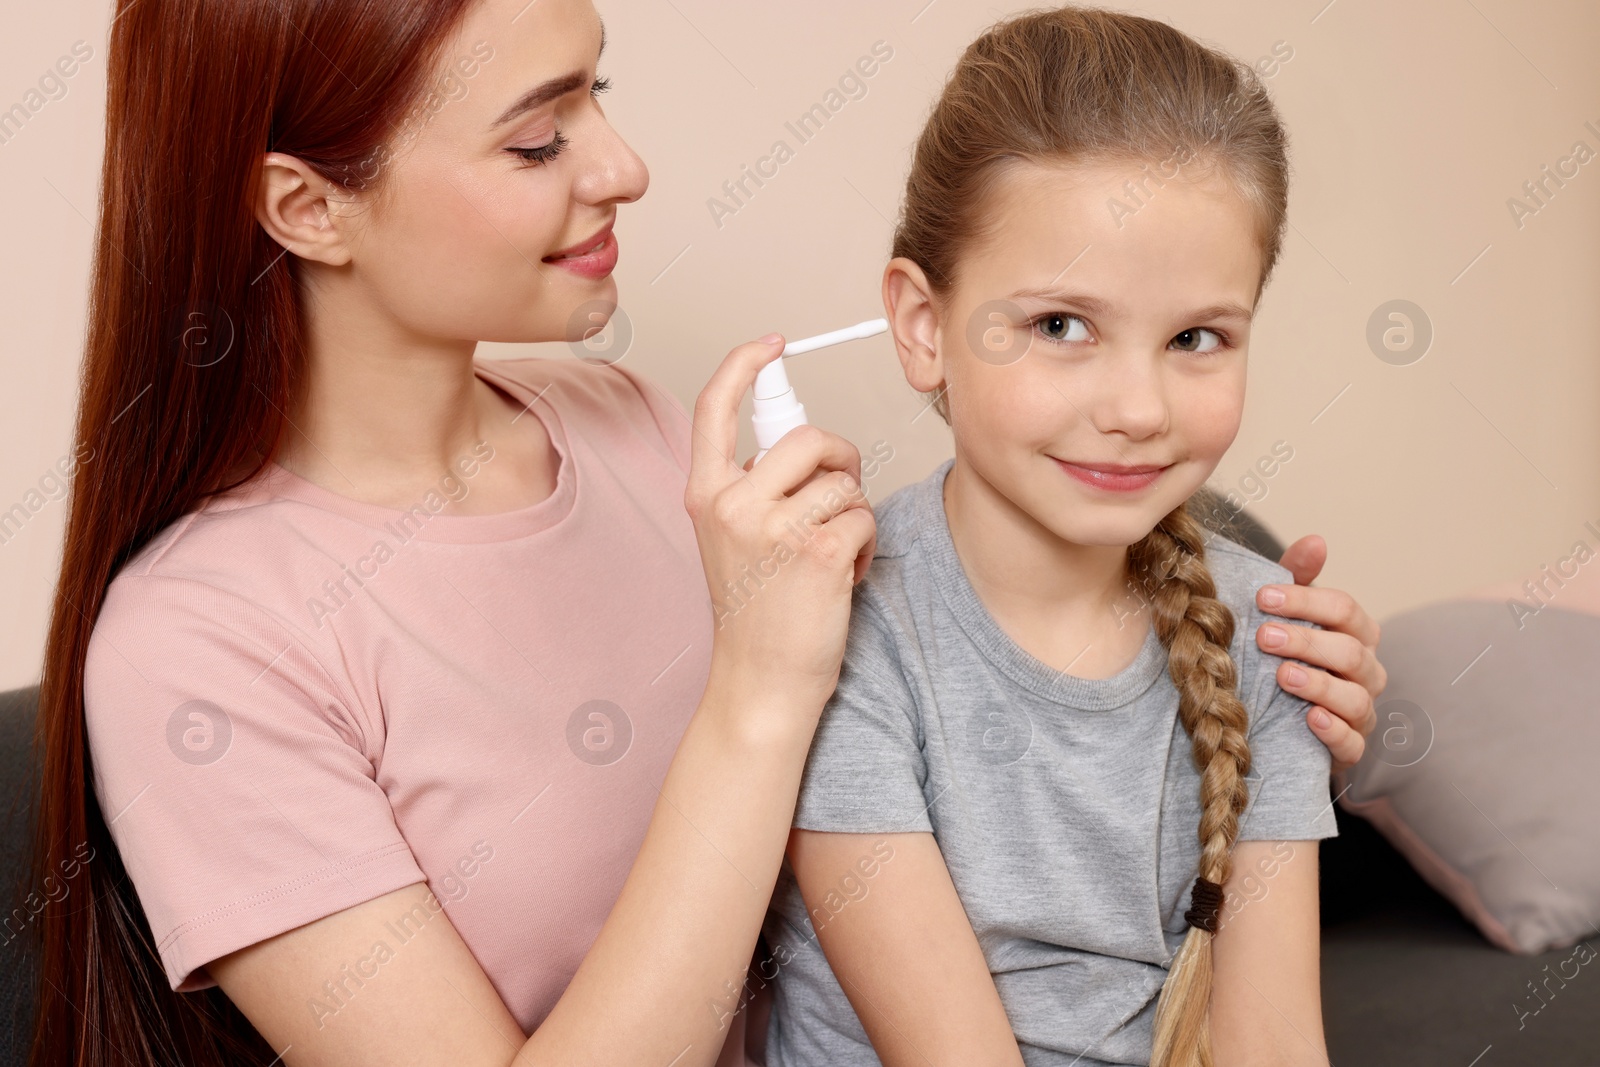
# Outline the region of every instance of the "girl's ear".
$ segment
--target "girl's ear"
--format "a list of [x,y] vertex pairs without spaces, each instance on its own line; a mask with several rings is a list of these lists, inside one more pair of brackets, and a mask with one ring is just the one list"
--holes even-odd
[[345,205],[337,196],[340,188],[297,157],[277,152],[267,152],[263,158],[255,211],[256,217],[269,236],[283,248],[301,258],[336,266],[348,263],[351,258],[349,221],[342,210]]
[[909,258],[897,257],[888,262],[883,279],[883,300],[898,356],[908,383],[921,393],[935,393],[944,386],[945,376],[941,352],[938,310],[931,287],[923,270]]

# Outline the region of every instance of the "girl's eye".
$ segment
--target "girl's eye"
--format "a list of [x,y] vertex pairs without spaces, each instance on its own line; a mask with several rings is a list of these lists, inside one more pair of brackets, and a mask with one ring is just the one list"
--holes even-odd
[[532,164],[541,165],[549,162],[561,153],[569,144],[568,139],[558,130],[551,141],[545,145],[528,148],[515,147],[506,150]]
[[[1204,354],[1223,346],[1224,338],[1216,331],[1204,328],[1191,328],[1181,332],[1172,339],[1172,345],[1179,350]],[[1201,335],[1209,335],[1209,342],[1203,339]]]
[[1086,340],[1088,336],[1085,322],[1076,316],[1063,313],[1050,313],[1035,321],[1034,325],[1044,337],[1052,341],[1061,342],[1072,342]]
[[609,90],[612,84],[609,78],[602,76],[595,79],[590,88],[591,95],[596,96]]

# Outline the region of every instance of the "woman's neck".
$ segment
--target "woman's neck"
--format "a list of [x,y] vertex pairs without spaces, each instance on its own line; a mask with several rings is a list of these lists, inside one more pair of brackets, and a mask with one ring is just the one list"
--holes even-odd
[[1000,628],[1024,650],[1051,667],[1085,678],[1104,678],[1116,674],[1135,659],[1148,631],[1148,615],[1128,591],[1125,575],[1127,549],[1123,546],[1076,545],[1065,541],[1024,511],[958,457],[944,484],[944,506],[956,552],[974,590]]
[[471,495],[449,510],[464,514],[501,512],[537,502],[553,491],[556,459],[537,417],[521,418],[514,402],[477,377],[472,361],[477,342],[442,341],[416,336],[383,312],[376,312],[339,283],[319,288],[306,319],[306,360],[303,379],[274,459],[291,472],[340,495],[383,506],[405,507],[487,440],[506,461],[490,464],[473,481]]

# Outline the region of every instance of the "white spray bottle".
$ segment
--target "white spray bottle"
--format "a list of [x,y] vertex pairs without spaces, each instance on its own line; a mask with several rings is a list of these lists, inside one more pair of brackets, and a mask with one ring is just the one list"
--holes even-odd
[[783,435],[798,426],[807,424],[804,407],[798,400],[788,380],[783,359],[847,341],[876,335],[888,331],[887,319],[878,318],[838,330],[786,344],[781,356],[771,361],[758,372],[753,391],[754,410],[752,423],[759,450],[754,460],[758,462]]

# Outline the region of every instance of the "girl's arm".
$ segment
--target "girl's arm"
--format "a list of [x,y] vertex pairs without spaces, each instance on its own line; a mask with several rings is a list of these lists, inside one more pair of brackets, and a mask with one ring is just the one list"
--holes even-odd
[[[807,536],[778,574],[716,632],[708,687],[664,780],[641,848],[617,902],[566,990],[531,1037],[525,1037],[475,958],[421,883],[401,889],[212,961],[208,968],[226,993],[292,1067],[407,1064],[504,1065],[650,1064],[709,1067],[722,1049],[782,858],[810,740],[842,659],[852,588],[870,560],[875,525],[859,487],[859,454],[842,438],[805,426],[787,436],[748,474],[734,464],[738,405],[759,369],[780,351],[780,340],[735,348],[707,386],[696,407],[694,457],[686,496],[711,590],[771,552],[773,542],[805,529]],[[399,944],[392,930],[407,916],[421,931]],[[627,655],[627,649],[600,649],[599,654]]]
[[1214,975],[1211,1005],[1211,1034],[1215,1062],[1222,1067],[1325,1067],[1328,1063],[1321,1018],[1317,841],[1241,841],[1234,848],[1232,872],[1224,889],[1225,901],[1214,943]]
[[789,845],[790,862],[813,922],[823,897],[874,843],[886,839],[893,848],[893,862],[884,864],[866,896],[849,904],[815,927],[823,952],[886,1067],[1021,1065],[1022,1058],[986,962],[932,833],[855,834],[794,830]]
[[[932,834],[858,835],[794,830],[789,856],[808,909],[818,908],[824,895],[881,836],[894,847],[894,862],[883,865],[867,897],[851,902],[817,928],[819,942],[885,1067],[924,1067],[929,1064],[1018,1064],[1022,1058],[981,951]],[[1215,939],[1211,1029],[1215,1062],[1223,1067],[1328,1067],[1320,1007],[1317,841],[1245,842],[1237,844],[1221,924]]]

